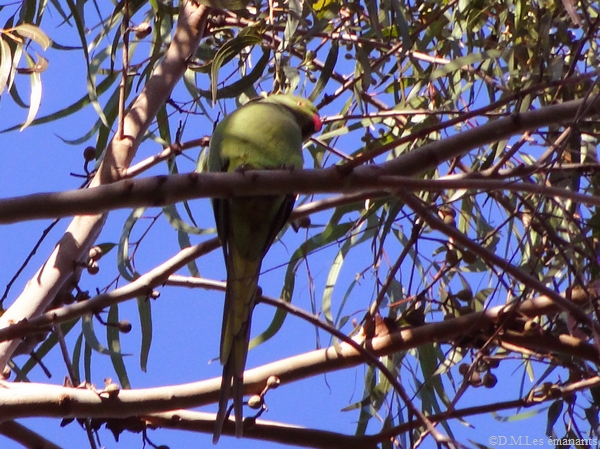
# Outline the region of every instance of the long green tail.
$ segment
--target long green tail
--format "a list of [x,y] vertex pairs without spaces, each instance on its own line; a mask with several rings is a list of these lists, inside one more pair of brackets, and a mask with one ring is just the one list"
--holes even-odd
[[233,399],[233,407],[235,419],[235,435],[241,438],[243,429],[243,398],[244,394],[243,377],[248,350],[251,316],[254,306],[259,274],[262,260],[243,260],[233,249],[228,258],[228,271],[227,286],[221,338],[220,360],[223,365],[223,371],[217,419],[213,435],[213,443],[218,442],[224,424],[227,418],[229,409],[228,404],[230,395]]

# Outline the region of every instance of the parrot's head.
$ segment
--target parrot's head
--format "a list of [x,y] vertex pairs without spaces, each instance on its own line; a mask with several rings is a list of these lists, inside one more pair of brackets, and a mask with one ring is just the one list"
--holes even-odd
[[283,94],[269,96],[264,100],[278,105],[285,108],[294,115],[302,131],[302,136],[303,140],[307,139],[313,134],[321,130],[322,123],[318,113],[317,108],[313,105],[311,101],[305,98],[293,95]]

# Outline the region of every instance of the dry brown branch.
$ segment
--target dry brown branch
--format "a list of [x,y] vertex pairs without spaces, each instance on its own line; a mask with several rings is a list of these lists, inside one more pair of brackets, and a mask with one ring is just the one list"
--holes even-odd
[[297,219],[300,215],[370,198],[392,195],[398,189],[409,191],[442,191],[448,189],[457,189],[491,191],[497,190],[534,193],[542,196],[569,199],[588,205],[600,206],[600,198],[575,192],[567,189],[501,179],[444,179],[426,180],[403,176],[385,175],[379,166],[359,167],[347,175],[343,175],[334,167],[321,170],[296,170],[292,172],[281,170],[256,170],[244,173],[192,173],[125,180],[91,189],[29,195],[0,201],[0,223],[11,223],[28,220],[69,216],[79,213],[95,213],[131,207],[157,207],[193,199],[226,195],[231,196],[244,196],[294,192],[305,194],[350,192],[346,196],[320,201],[321,206],[300,206],[291,219]]
[[[244,436],[249,438],[294,445],[303,447],[330,448],[367,448],[374,447],[378,444],[392,439],[419,426],[418,421],[414,421],[387,429],[377,434],[360,436],[356,435],[351,436],[335,433],[260,420],[245,428]],[[525,398],[499,402],[483,405],[463,408],[435,414],[428,416],[431,422],[437,423],[455,418],[465,418],[497,411],[522,408],[549,401],[553,401],[560,397],[565,398],[578,391],[584,391],[600,384],[600,376],[581,381],[554,389],[553,394],[542,398],[534,403]],[[181,410],[176,410],[143,416],[149,425],[165,428],[180,429],[211,434],[214,424],[214,414]],[[235,434],[233,425],[226,425],[222,433],[231,435]]]
[[[3,404],[3,418],[12,419],[29,416],[74,417],[124,417],[210,404],[217,400],[220,387],[220,377],[207,380],[186,384],[145,389],[121,390],[117,397],[106,399],[89,389],[71,388],[42,384],[20,384],[0,383],[0,400]],[[366,340],[357,339],[376,356],[388,355],[433,342],[446,342],[495,326],[507,313],[507,306],[501,306],[441,322],[431,323],[418,327],[394,331],[387,335]],[[359,365],[365,362],[364,356],[350,345],[343,344],[313,351],[277,361],[246,371],[244,379],[246,394],[257,394],[263,391],[269,376],[277,376],[283,385],[316,375]],[[575,355],[597,361],[593,347],[587,343],[577,342]],[[547,310],[552,300],[538,297],[535,301],[543,310]],[[526,300],[522,305],[532,314],[535,306]],[[538,339],[536,344],[543,340]],[[566,345],[562,348],[568,350]]]

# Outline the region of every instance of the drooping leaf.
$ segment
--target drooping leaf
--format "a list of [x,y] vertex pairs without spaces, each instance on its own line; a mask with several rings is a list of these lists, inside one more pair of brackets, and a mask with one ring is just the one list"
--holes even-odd
[[100,343],[95,333],[93,324],[93,320],[91,315],[85,315],[82,319],[82,329],[86,344],[92,349],[100,354],[118,357],[122,357],[128,354],[124,354],[109,349]]
[[151,303],[149,298],[137,298],[137,302],[140,321],[142,337],[140,356],[140,367],[143,372],[147,372],[147,365],[152,341],[153,333],[152,318]]
[[137,223],[139,219],[144,213],[146,209],[144,208],[137,208],[132,211],[124,225],[118,247],[117,264],[120,273],[126,280],[131,281],[139,277],[139,273],[132,267],[129,255],[129,246],[130,236],[133,228]]
[[332,41],[328,54],[318,79],[313,90],[309,96],[309,99],[314,102],[322,92],[325,87],[329,81],[334,69],[337,62],[339,51],[339,45],[337,41]]
[[211,92],[214,104],[217,98],[218,74],[222,66],[235,57],[247,47],[261,43],[262,39],[260,36],[249,29],[249,31],[240,34],[223,45],[217,52],[210,66],[211,88]]
[[8,82],[12,67],[12,56],[9,45],[5,41],[0,33],[0,96],[3,92]]
[[23,37],[31,39],[37,43],[45,50],[51,45],[51,41],[45,33],[38,27],[32,24],[28,23],[22,23],[11,29],[4,31],[14,31]]
[[[87,94],[73,104],[62,109],[54,113],[34,119],[30,124],[30,126],[51,122],[70,115],[83,109],[83,108],[91,103],[91,102]],[[100,94],[104,93],[117,79],[116,75],[112,75],[103,80],[98,86],[97,91]],[[10,132],[22,126],[23,125],[17,125],[1,130],[0,133]]]
[[[30,78],[31,88],[29,109],[27,118],[22,126],[21,125],[20,131],[22,131],[30,125],[33,121],[38,112],[42,97],[42,85],[40,73],[34,70],[29,76]],[[37,65],[34,59],[30,57],[26,52],[25,55],[29,67],[33,68]]]
[[[119,380],[121,387],[129,389],[131,386],[123,358],[121,355],[120,332],[117,326],[111,325],[106,325],[108,349],[118,355],[111,355],[111,360],[114,368]],[[109,312],[107,318],[107,323],[117,324],[119,320],[118,304],[114,304],[109,308]]]

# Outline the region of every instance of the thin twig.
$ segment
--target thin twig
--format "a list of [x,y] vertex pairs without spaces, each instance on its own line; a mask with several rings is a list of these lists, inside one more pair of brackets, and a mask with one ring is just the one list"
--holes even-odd
[[38,249],[50,232],[58,223],[61,219],[55,219],[50,225],[43,230],[42,234],[26,258],[13,276],[7,284],[4,292],[0,300],[0,309],[4,301],[8,296],[9,293],[12,286],[19,276],[27,266],[31,259],[36,254]]
[[125,138],[125,103],[128,80],[129,62],[129,4],[128,0],[125,0],[123,6],[123,14],[121,26],[122,50],[122,73],[119,88],[119,115],[117,135],[117,139],[122,140]]

